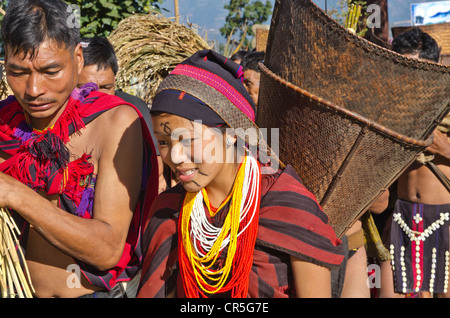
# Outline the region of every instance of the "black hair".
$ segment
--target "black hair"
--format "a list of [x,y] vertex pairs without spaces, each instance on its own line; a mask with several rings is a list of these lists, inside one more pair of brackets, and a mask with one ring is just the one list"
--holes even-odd
[[401,34],[394,39],[392,43],[392,49],[396,52],[402,54],[415,54],[419,53],[419,58],[425,59],[437,62],[439,61],[440,49],[436,41],[428,34],[424,32],[419,28],[415,27]]
[[35,57],[40,46],[45,40],[51,40],[55,42],[59,45],[64,45],[66,49],[70,49],[73,53],[76,46],[78,45],[80,36],[79,31],[79,26],[73,23],[75,17],[74,12],[70,6],[61,0],[10,0],[8,5],[6,14],[2,22],[2,29],[1,31],[6,50],[11,50],[14,55],[24,53],[24,59],[29,53],[31,58]]
[[237,52],[231,56],[230,60],[235,61],[240,60],[242,61],[245,56],[248,52],[249,51],[241,50]]
[[247,54],[246,54],[241,63],[241,67],[242,66],[244,71],[248,70],[252,70],[259,73],[260,71],[259,66],[258,68],[258,63],[264,61],[265,53],[261,51],[254,51]]
[[117,59],[114,48],[107,38],[103,37],[96,36],[92,38],[82,38],[81,43],[83,48],[84,62],[84,66],[93,65],[97,65],[98,70],[105,70],[111,68],[115,76],[118,71],[118,64]]

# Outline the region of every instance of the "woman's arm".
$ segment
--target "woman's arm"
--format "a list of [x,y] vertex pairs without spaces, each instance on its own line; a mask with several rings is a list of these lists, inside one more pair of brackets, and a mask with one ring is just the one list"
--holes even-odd
[[331,298],[331,274],[329,269],[315,264],[303,261],[291,256],[291,262],[293,273],[296,292],[297,297],[302,298]]

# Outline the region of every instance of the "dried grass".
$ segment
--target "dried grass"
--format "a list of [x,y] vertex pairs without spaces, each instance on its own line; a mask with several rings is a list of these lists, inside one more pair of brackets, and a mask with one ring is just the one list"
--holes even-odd
[[13,94],[12,93],[6,81],[6,76],[4,70],[4,61],[0,61],[0,74],[1,78],[0,83],[0,101],[6,99],[9,95]]
[[182,25],[160,15],[154,14],[136,14],[121,21],[117,28],[112,32],[109,38],[115,49],[119,64],[119,71],[116,77],[116,84],[118,88],[138,96],[150,105],[156,90],[161,81],[181,62],[199,50],[211,48],[208,44],[193,28]]
[[8,210],[2,208],[0,211],[0,298],[32,298],[33,296],[34,290],[25,260],[17,238],[21,234]]

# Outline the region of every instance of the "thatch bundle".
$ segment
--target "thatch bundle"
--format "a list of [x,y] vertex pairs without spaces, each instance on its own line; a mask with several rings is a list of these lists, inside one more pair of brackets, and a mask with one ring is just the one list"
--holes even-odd
[[119,62],[119,71],[116,78],[116,87],[139,97],[149,105],[160,82],[181,62],[199,50],[210,48],[206,41],[196,33],[194,29],[174,22],[169,19],[157,14],[136,14],[122,20],[118,26],[110,35],[109,39],[116,51],[117,58]]
[[24,256],[21,249],[17,238],[20,234],[19,230],[16,225],[8,210],[4,209],[0,209],[0,298],[32,298],[34,290],[31,281],[26,264]]
[[9,88],[8,83],[7,85],[4,69],[4,61],[0,61],[0,101],[5,99],[10,95],[12,94],[11,90]]

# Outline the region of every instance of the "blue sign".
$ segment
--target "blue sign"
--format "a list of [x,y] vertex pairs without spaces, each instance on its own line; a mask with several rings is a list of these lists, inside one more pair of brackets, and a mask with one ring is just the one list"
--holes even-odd
[[418,3],[411,4],[411,17],[412,25],[416,26],[419,25],[423,25],[450,22],[450,1],[437,1],[433,2]]

